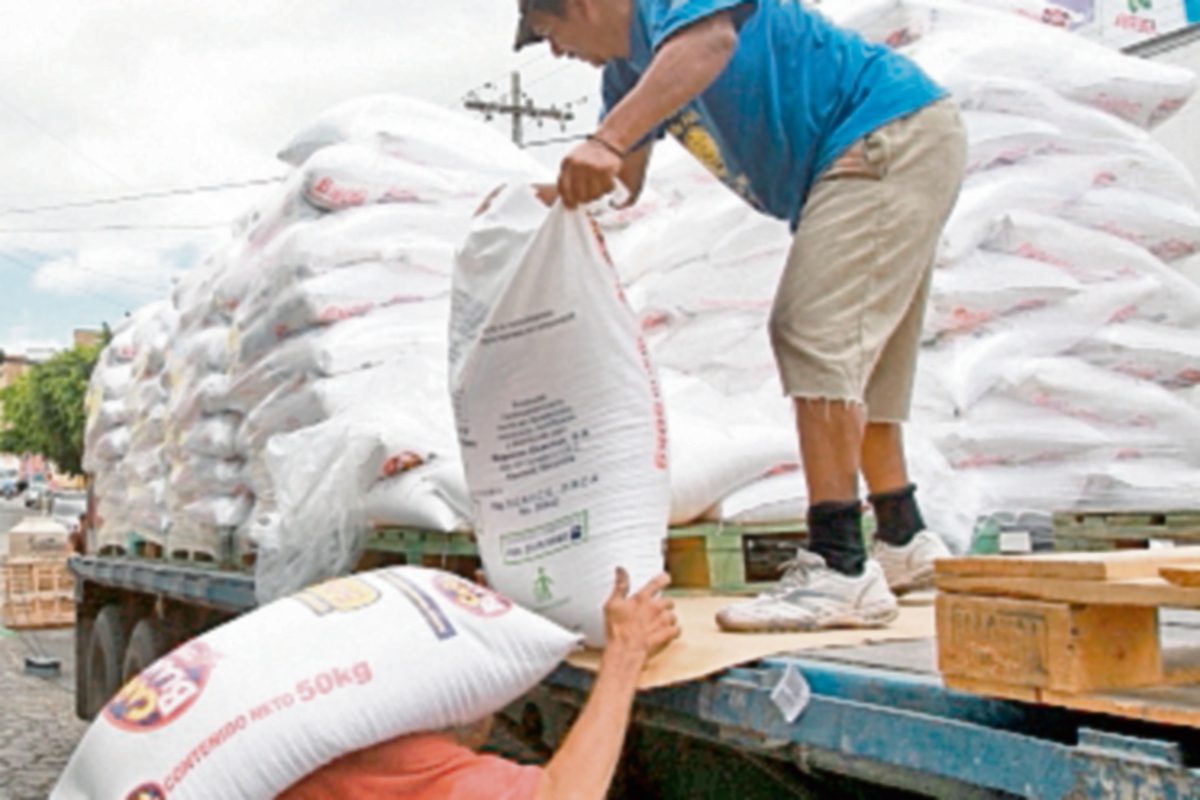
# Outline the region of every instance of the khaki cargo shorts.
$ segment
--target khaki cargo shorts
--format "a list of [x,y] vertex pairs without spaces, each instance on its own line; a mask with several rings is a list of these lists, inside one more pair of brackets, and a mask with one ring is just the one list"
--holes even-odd
[[805,204],[772,311],[770,333],[784,388],[792,397],[864,403],[871,422],[902,422],[908,418],[925,307],[941,232],[958,196],[966,160],[966,138],[955,104],[944,99],[874,131],[849,148],[817,179]]

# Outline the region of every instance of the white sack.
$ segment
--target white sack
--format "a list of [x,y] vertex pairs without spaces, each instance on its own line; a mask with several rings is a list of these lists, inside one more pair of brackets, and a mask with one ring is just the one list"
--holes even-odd
[[602,606],[611,591],[615,567],[628,569],[635,590],[663,570],[662,544],[666,534],[669,506],[665,421],[656,383],[637,322],[629,311],[594,225],[584,211],[546,210],[527,186],[504,191],[479,218],[460,254],[455,275],[451,333],[451,386],[466,476],[476,510],[475,531],[491,584],[520,602],[582,632],[593,646],[604,643]]
[[303,164],[305,195],[311,205],[326,211],[336,211],[376,204],[412,203],[428,205],[476,202],[495,187],[496,179],[483,174],[425,166],[412,161],[385,155],[376,149],[353,143],[344,143],[322,148]]
[[349,573],[360,559],[368,531],[363,509],[365,493],[382,468],[386,453],[380,439],[369,430],[348,421],[332,421],[270,439],[263,456],[278,511],[269,526],[258,530],[255,589],[259,602],[269,602],[314,582]]
[[450,574],[410,567],[396,567],[322,584],[241,617],[187,643],[147,668],[113,699],[89,729],[53,791],[52,800],[168,796],[175,800],[268,800],[335,758],[407,734],[468,724],[495,713],[537,684],[577,645],[577,637],[501,597]]
[[239,364],[250,364],[288,338],[314,327],[330,325],[365,315],[377,309],[410,304],[444,296],[450,289],[445,276],[413,271],[408,264],[391,262],[365,264],[313,278],[284,292],[255,320],[239,331],[237,345]]
[[444,532],[456,532],[469,531],[472,512],[461,461],[456,458],[435,458],[414,468],[381,480],[372,487],[365,498],[365,514],[370,523]]
[[725,496],[705,514],[705,518],[737,525],[772,524],[803,522],[807,519],[808,495],[804,472],[797,464],[782,466]]
[[1128,322],[1107,326],[1075,347],[1072,353],[1090,363],[1112,371],[1151,381],[1172,389],[1180,389],[1200,385],[1200,340],[1195,331],[1141,322]]
[[546,179],[546,170],[529,155],[522,152],[498,132],[463,114],[418,99],[389,95],[377,95],[350,100],[323,112],[301,129],[277,156],[293,166],[299,166],[322,148],[348,141],[375,149],[392,157],[431,167],[478,172],[528,182]]
[[1038,81],[1071,100],[1096,107],[1146,128],[1153,127],[1171,116],[1185,103],[1196,87],[1195,76],[1186,69],[1150,60],[1126,56],[1103,45],[1014,15],[938,0],[869,0],[865,2],[835,2],[821,5],[836,23],[854,28],[871,41],[887,43],[914,59],[934,80],[956,92],[958,83],[981,75]]

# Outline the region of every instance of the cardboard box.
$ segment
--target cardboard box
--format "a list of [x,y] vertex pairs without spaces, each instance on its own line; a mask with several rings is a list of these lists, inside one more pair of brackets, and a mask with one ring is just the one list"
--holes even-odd
[[10,531],[8,539],[8,555],[14,558],[47,557],[63,556],[69,552],[69,533],[63,525],[49,518],[41,517],[30,517],[23,521]]

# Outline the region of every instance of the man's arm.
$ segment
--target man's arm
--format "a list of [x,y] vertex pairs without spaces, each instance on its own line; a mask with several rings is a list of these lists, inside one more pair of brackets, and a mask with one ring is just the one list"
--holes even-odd
[[[628,207],[634,205],[640,197],[644,188],[648,166],[653,150],[652,140],[625,157],[617,177],[629,192],[629,197],[622,207]],[[550,184],[535,184],[533,188],[541,201],[547,206],[552,206],[559,198],[558,186]]]
[[634,205],[640,197],[644,188],[646,175],[653,148],[653,141],[648,141],[640,148],[627,155],[618,174],[617,178],[629,191],[629,198],[625,205],[626,207]]
[[640,674],[646,662],[680,634],[671,601],[658,596],[671,579],[662,574],[633,596],[629,596],[629,576],[619,568],[614,590],[605,607],[608,644],[602,658],[600,670],[588,701],[560,747],[545,769],[534,800],[602,800],[607,796],[621,753]]
[[658,50],[649,67],[634,87],[606,117],[594,135],[601,141],[591,140],[574,149],[563,161],[558,184],[559,195],[569,208],[590,202],[608,193],[625,165],[636,153],[629,154],[623,159],[616,153],[627,152],[664,120],[711,85],[724,70],[736,50],[738,37],[731,11],[721,11],[684,28],[669,38]]

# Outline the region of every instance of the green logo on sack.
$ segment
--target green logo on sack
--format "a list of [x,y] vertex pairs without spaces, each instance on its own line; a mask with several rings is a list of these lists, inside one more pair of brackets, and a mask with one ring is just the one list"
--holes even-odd
[[501,553],[504,565],[512,565],[526,563],[543,559],[570,548],[584,544],[588,539],[588,512],[584,510],[535,527],[506,534],[500,537]]
[[553,598],[553,586],[554,582],[545,572],[544,568],[538,567],[538,577],[534,581],[533,594],[535,601],[539,604],[549,603]]

